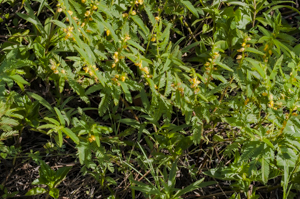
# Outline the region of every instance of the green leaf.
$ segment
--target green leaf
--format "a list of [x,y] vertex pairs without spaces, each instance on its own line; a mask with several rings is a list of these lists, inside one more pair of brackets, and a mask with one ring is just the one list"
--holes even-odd
[[45,99],[38,95],[34,93],[28,92],[27,91],[27,95],[28,95],[33,98],[37,100],[38,101],[40,101],[38,102],[47,108],[47,109],[54,113],[54,109],[52,107]]
[[143,52],[146,50],[144,48],[134,41],[132,40],[128,40],[127,43],[135,47],[141,51]]
[[54,109],[59,119],[61,125],[64,126],[65,126],[65,121],[63,116],[58,108],[54,107]]
[[61,182],[67,175],[69,171],[70,171],[72,167],[63,167],[59,169],[56,171],[55,178],[55,180],[54,187],[58,186]]
[[185,1],[181,0],[180,2],[183,4],[185,4],[183,5],[198,18],[199,18],[199,17],[198,13],[196,9],[192,4],[190,1]]
[[207,182],[203,182],[204,178],[201,179],[191,184],[185,188],[179,191],[177,191],[175,195],[174,196],[174,197],[178,197],[183,195],[189,192],[194,191],[194,190],[199,188],[204,187],[215,184],[217,183],[212,181]]
[[37,195],[46,193],[46,190],[45,189],[40,187],[35,187],[37,188],[34,188],[28,191],[25,195],[28,196]]
[[257,71],[258,71],[258,72],[263,79],[265,79],[266,75],[265,72],[261,66],[261,63],[251,58],[246,57],[245,60],[252,64],[253,68]]
[[70,77],[68,75],[68,82],[71,87],[80,97],[85,103],[89,104],[90,102],[88,98],[85,94],[85,90],[83,88],[80,84]]
[[263,156],[261,165],[262,179],[263,183],[266,184],[268,182],[269,178],[270,169],[269,160],[265,158],[267,158],[268,157],[264,157]]
[[102,95],[101,93],[102,98],[100,104],[99,102],[98,111],[99,116],[101,116],[102,117],[105,113],[109,107],[109,105],[111,101],[110,101],[111,99],[108,94],[103,93]]
[[54,198],[58,198],[59,196],[59,189],[55,188],[50,188],[49,192],[50,193],[48,194]]
[[222,63],[218,61],[214,62],[219,66],[229,71],[233,72],[233,70],[228,66],[227,65]]
[[250,52],[261,55],[264,55],[264,53],[254,48],[249,47],[245,48],[246,53],[247,52]]
[[73,133],[73,131],[71,129],[67,128],[62,128],[61,130],[68,136],[77,144],[79,144],[79,139],[75,133]]
[[130,103],[132,103],[132,97],[130,92],[126,83],[120,81],[120,83],[121,87],[125,94],[125,99]]
[[58,130],[58,137],[59,147],[62,147],[63,141],[62,131],[60,130]]
[[139,16],[135,15],[130,17],[133,19],[133,20],[140,28],[144,33],[147,37],[150,33],[149,29],[148,28],[144,23],[143,21]]
[[144,8],[150,20],[150,21],[152,24],[153,26],[156,22],[155,17],[153,15],[150,9],[150,6],[147,4],[145,4]]

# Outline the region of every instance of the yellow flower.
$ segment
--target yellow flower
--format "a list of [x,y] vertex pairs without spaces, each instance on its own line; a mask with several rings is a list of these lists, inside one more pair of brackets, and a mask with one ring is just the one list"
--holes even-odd
[[131,37],[127,34],[126,33],[124,40],[125,42],[131,39]]
[[73,20],[77,21],[78,19],[78,18],[74,16],[73,18],[72,16]]
[[240,52],[243,52],[245,49],[246,48],[242,48],[236,51]]
[[156,85],[154,85],[155,89],[158,89],[158,86]]
[[81,0],[82,3],[85,3],[87,1],[85,0]]
[[247,98],[244,103],[246,106],[250,100],[248,99],[250,98]]
[[95,136],[93,135],[91,135],[88,139],[88,140],[90,143],[96,140]]
[[126,76],[124,75],[122,75],[120,79],[121,79],[122,83],[123,82],[126,80]]
[[106,30],[106,35],[109,36],[110,34],[110,30]]
[[61,71],[62,74],[65,74],[65,70],[63,68]]
[[86,72],[84,73],[88,73],[89,69],[88,67],[84,67],[83,70]]
[[267,51],[269,52],[269,55],[272,55],[273,51],[272,53],[272,50]]
[[72,33],[71,32],[67,32],[66,37],[72,37]]
[[69,26],[67,30],[71,32],[73,31],[74,27]]
[[155,42],[156,40],[155,36],[154,38],[153,36],[151,39],[152,42]]
[[134,9],[131,13],[132,15],[136,15],[136,11]]
[[236,59],[238,59],[236,60],[242,59],[242,55],[238,55]]
[[268,44],[266,44],[263,50],[266,51],[267,51],[268,47],[269,47]]
[[149,73],[149,68],[147,67],[142,68],[140,69],[148,75]]
[[159,15],[158,17],[157,15],[155,18],[156,21],[159,21],[160,19]]
[[112,65],[112,67],[113,69],[116,65],[114,62]]
[[198,81],[197,78],[192,78],[194,79],[190,79],[190,82],[194,83],[191,85],[191,88],[197,87],[200,83],[199,79]]
[[124,18],[128,16],[128,13],[123,13],[122,16]]
[[245,47],[246,45],[246,43],[242,43],[242,47]]
[[73,11],[69,10],[67,11],[71,16],[73,13]]
[[87,17],[90,16],[91,13],[88,9],[85,13],[86,18]]
[[115,52],[113,57],[114,57],[115,60],[118,56],[118,52]]
[[60,71],[56,70],[55,69],[54,74],[58,74],[59,72]]
[[62,8],[58,8],[57,11],[58,12],[62,12],[63,11]]
[[93,5],[92,9],[95,10],[97,10],[99,8],[95,5]]
[[274,101],[273,100],[271,101],[270,102],[268,105],[271,109],[274,105]]
[[142,61],[138,63],[135,63],[135,65],[139,67],[141,70],[142,66]]
[[180,87],[176,89],[181,92],[182,95],[184,92],[184,88],[183,87]]
[[142,0],[138,0],[138,2],[141,6],[142,5],[144,1]]
[[207,66],[210,66],[210,62],[207,62],[203,65]]

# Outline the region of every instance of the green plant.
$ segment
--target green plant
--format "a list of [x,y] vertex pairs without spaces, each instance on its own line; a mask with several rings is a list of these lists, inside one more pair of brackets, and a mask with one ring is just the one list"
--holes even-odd
[[[262,188],[279,188],[283,198],[293,197],[294,191],[299,191],[299,176],[300,124],[299,76],[300,64],[299,29],[287,21],[290,13],[300,13],[293,1],[244,0],[240,1],[228,0],[197,1],[175,0],[162,1],[144,0],[96,1],[87,0],[31,1],[21,1],[16,20],[8,21],[5,29],[8,39],[0,43],[0,144],[1,160],[13,160],[13,166],[21,158],[33,155],[23,152],[21,138],[33,132],[48,137],[42,144],[46,150],[41,153],[58,157],[63,150],[71,148],[74,161],[80,162],[82,175],[91,175],[99,184],[98,193],[108,197],[121,197],[131,193],[133,198],[142,195],[150,198],[178,198],[200,187],[210,190],[211,181],[205,182],[205,175],[211,180],[216,180],[232,193],[232,198],[238,197],[257,198]],[[36,188],[29,193],[47,193],[58,198],[58,184],[65,176],[70,168],[61,169],[58,177],[42,160],[40,172],[48,189]],[[181,190],[176,189],[176,172],[180,172],[179,168],[186,168],[190,176],[195,182]],[[14,1],[2,1],[0,4],[15,6]],[[25,25],[25,29],[14,28],[19,24]],[[137,181],[137,176],[144,176],[141,180]],[[6,179],[1,190],[5,190]],[[277,184],[273,187],[273,178]],[[152,177],[146,177],[149,172]],[[121,191],[121,185],[126,187]]]
[[59,190],[60,189],[56,188],[62,181],[66,176],[72,167],[64,167],[60,168],[56,171],[52,170],[50,166],[48,165],[43,161],[39,161],[40,166],[39,171],[39,178],[33,181],[31,185],[46,185],[47,189],[40,187],[36,187],[30,190],[25,194],[29,196],[36,195],[45,194],[47,194],[46,199],[50,196],[54,198],[58,198],[59,196]]

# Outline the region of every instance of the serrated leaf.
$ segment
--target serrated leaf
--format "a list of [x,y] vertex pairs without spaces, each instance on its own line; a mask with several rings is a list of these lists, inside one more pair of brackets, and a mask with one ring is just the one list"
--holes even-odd
[[219,66],[229,71],[233,72],[233,70],[228,66],[227,65],[222,63],[218,61],[214,62]]
[[140,28],[147,37],[150,33],[149,29],[148,28],[144,23],[143,20],[138,16],[136,15],[131,17],[133,20]]

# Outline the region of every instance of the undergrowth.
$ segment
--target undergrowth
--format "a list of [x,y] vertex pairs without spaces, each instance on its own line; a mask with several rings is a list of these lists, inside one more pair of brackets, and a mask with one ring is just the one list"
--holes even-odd
[[[144,0],[93,1],[89,0],[29,1],[0,0],[1,23],[0,54],[0,166],[7,171],[1,174],[1,193],[3,198],[39,195],[43,198],[75,197],[60,192],[63,187],[62,182],[70,177],[74,165],[79,165],[80,180],[90,176],[98,183],[96,191],[83,193],[78,198],[159,198],[163,199],[188,198],[276,198],[293,198],[300,191],[300,155],[300,124],[298,112],[300,108],[300,61],[299,28],[298,23],[288,23],[288,14],[299,15],[298,5],[292,1],[245,0],[240,1],[224,0],[205,1],[171,0],[162,1]],[[35,165],[39,172],[24,193],[7,186],[15,170],[23,163]],[[74,163],[55,167],[58,161],[67,160]]]

